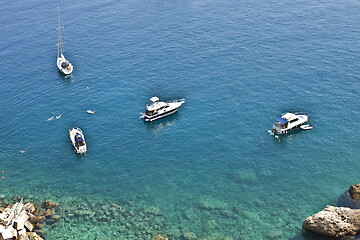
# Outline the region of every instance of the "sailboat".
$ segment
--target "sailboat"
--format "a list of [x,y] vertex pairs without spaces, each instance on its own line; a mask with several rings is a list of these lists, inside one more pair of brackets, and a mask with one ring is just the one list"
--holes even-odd
[[72,73],[73,69],[73,67],[71,63],[67,60],[66,59],[63,54],[61,38],[61,34],[60,17],[60,10],[58,6],[58,23],[59,25],[57,29],[58,29],[58,45],[57,43],[58,48],[57,61],[57,66],[60,72],[61,72],[66,75],[68,75]]

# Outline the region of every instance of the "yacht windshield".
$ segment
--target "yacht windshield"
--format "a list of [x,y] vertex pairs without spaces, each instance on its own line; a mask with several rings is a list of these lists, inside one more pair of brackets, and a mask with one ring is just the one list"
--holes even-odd
[[145,113],[147,116],[152,116],[154,112],[155,111],[152,111],[146,110]]
[[75,141],[77,146],[81,146],[85,145],[84,140],[80,134],[76,134],[78,135],[75,135]]

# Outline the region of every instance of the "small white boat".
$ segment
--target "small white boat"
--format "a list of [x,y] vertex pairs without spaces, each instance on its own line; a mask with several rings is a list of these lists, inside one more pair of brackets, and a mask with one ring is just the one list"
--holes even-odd
[[146,121],[153,121],[167,116],[172,114],[176,112],[179,108],[185,101],[184,99],[176,100],[165,102],[159,101],[159,97],[153,97],[149,100],[153,103],[149,106],[147,105],[145,113],[140,113],[143,115],[139,118],[143,118]]
[[277,119],[277,122],[273,125],[273,129],[272,131],[277,134],[285,134],[292,130],[297,128],[299,127],[308,121],[308,116],[304,115],[298,115],[291,113],[287,113],[283,115],[282,116],[282,117]]
[[57,66],[60,72],[61,72],[66,75],[68,75],[72,73],[73,69],[73,67],[71,63],[67,60],[66,59],[63,54],[61,38],[61,34],[60,17],[60,11],[58,6],[58,25],[59,23],[58,30],[58,45],[57,43],[58,48],[57,61]]
[[305,124],[307,125],[301,125],[300,128],[304,130],[310,130],[314,128],[309,124]]
[[87,151],[87,147],[85,141],[84,135],[81,129],[79,128],[73,128],[69,130],[70,139],[74,147],[76,152],[79,154],[85,154]]

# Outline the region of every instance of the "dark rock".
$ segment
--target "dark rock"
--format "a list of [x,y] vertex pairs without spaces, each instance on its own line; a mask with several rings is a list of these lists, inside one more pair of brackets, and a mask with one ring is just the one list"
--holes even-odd
[[37,229],[41,229],[43,226],[43,224],[37,223],[35,225],[36,230]]
[[47,209],[45,213],[45,217],[49,217],[53,214],[52,213],[51,209]]
[[316,214],[307,218],[302,225],[303,229],[313,231],[325,235],[332,237],[343,238],[353,238],[360,228],[360,210],[341,207],[326,206],[323,210]]
[[46,212],[46,210],[41,208],[39,208],[37,212],[34,214],[41,216],[45,216]]
[[45,207],[48,208],[58,208],[59,207],[59,203],[53,202],[46,200],[45,203]]
[[47,237],[45,236],[45,232],[43,230],[37,229],[33,231],[37,233],[37,235],[38,235],[42,238],[43,238]]
[[34,205],[30,203],[26,203],[23,207],[29,211],[30,213],[34,213],[35,211],[36,210]]
[[45,218],[45,216],[34,216],[34,215],[30,213],[26,213],[28,214],[30,223],[35,224],[40,222],[44,220]]
[[354,199],[351,195],[349,191],[345,191],[339,198],[337,204],[337,206],[342,207],[348,207],[354,209],[360,209],[360,199]]
[[353,199],[360,199],[360,183],[358,184],[357,184],[350,186],[349,191]]

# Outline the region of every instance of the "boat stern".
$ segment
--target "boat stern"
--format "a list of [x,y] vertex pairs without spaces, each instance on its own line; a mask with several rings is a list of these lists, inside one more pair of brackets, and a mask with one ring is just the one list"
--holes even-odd
[[81,154],[85,154],[87,151],[86,145],[84,146],[80,146],[78,150],[77,149],[77,153]]

